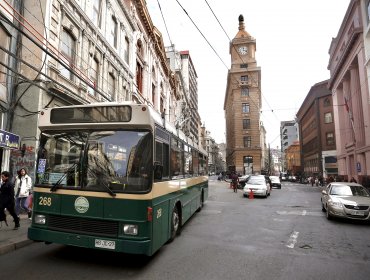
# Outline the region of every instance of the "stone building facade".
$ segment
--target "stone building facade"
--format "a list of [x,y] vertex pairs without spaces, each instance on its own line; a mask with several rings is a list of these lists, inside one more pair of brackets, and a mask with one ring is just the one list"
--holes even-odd
[[369,187],[370,163],[370,115],[368,74],[370,53],[369,50],[369,1],[351,0],[337,35],[332,41],[330,46],[329,53],[330,56],[328,68],[330,72],[329,88],[332,92],[333,100],[336,144],[337,146],[338,168],[339,177],[344,180],[354,177],[360,182]]
[[314,176],[321,176],[325,178],[332,176],[334,177],[338,175],[337,159],[336,148],[335,127],[333,115],[333,105],[331,92],[328,88],[328,79],[312,86],[297,113],[297,120],[299,129],[300,149],[302,152],[301,163],[303,176],[307,177]]
[[[13,82],[14,96],[9,96],[9,115],[6,119],[6,128],[20,136],[20,145],[25,149],[13,151],[10,155],[8,167],[14,175],[20,167],[26,167],[33,177],[38,143],[38,114],[44,107],[61,106],[71,104],[84,104],[96,102],[119,102],[130,101],[147,104],[163,115],[170,122],[170,114],[175,115],[178,102],[182,95],[179,91],[175,78],[168,64],[161,33],[156,29],[152,22],[144,0],[114,0],[110,1],[100,0],[51,0],[49,1],[22,1],[19,11],[24,17],[24,26],[18,25],[17,29],[19,36],[14,36],[13,40],[20,38],[18,42],[12,42],[20,46],[18,65],[19,74]],[[9,15],[13,22],[17,23],[15,17]]]

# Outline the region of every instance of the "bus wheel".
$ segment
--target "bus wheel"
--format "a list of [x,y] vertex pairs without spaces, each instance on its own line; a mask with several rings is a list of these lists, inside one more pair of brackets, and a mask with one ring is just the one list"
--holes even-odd
[[200,212],[202,209],[204,204],[203,193],[203,191],[200,196],[199,206],[197,210],[195,211]]
[[175,206],[172,212],[171,223],[171,231],[170,242],[174,240],[174,239],[178,233],[180,225],[180,219],[178,211],[178,208]]

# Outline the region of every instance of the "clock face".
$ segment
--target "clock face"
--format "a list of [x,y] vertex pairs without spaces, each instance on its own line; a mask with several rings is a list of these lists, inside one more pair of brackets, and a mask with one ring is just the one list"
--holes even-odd
[[243,55],[247,54],[248,53],[248,49],[247,46],[242,46],[238,48],[238,52]]

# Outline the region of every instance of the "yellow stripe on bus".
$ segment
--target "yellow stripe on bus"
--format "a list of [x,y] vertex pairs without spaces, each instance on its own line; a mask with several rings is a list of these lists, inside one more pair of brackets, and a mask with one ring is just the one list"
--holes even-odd
[[53,192],[50,191],[50,188],[38,187],[34,187],[33,191],[41,193],[52,193],[58,194],[65,195],[76,195],[81,196],[94,197],[120,199],[143,200],[150,200],[167,194],[185,189],[195,185],[203,183],[209,179],[205,176],[190,178],[168,181],[154,183],[153,187],[151,192],[144,194],[138,194],[116,193],[116,197],[112,197],[108,192],[101,192],[80,190],[58,189]]

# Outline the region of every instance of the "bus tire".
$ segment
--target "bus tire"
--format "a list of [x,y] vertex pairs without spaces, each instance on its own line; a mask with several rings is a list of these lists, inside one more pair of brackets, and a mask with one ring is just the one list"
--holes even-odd
[[203,190],[200,196],[200,200],[198,209],[195,211],[200,212],[201,211],[204,205]]
[[171,232],[169,242],[172,242],[175,238],[179,231],[180,227],[180,217],[179,212],[177,207],[176,205],[173,209],[171,217]]

